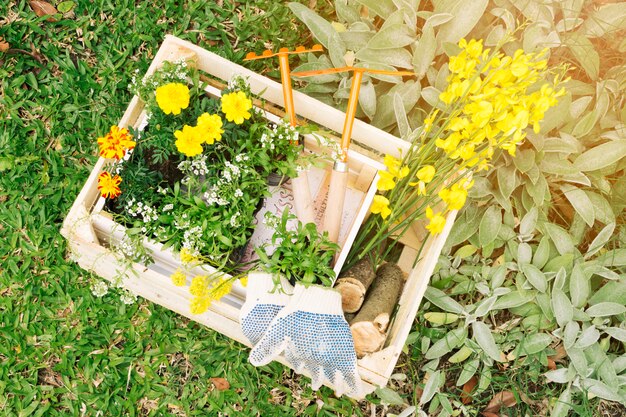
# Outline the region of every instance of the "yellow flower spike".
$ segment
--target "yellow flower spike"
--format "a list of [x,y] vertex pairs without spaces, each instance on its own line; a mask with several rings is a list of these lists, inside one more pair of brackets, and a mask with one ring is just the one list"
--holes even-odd
[[427,184],[427,183],[431,182],[435,175],[436,174],[436,170],[434,166],[430,165],[425,165],[418,170],[416,174],[417,178],[422,182]]
[[222,111],[225,115],[227,120],[236,124],[242,124],[243,122],[251,117],[252,101],[247,97],[245,93],[241,91],[224,94],[221,99],[221,107]]
[[219,280],[215,280],[213,284],[209,293],[209,298],[212,300],[218,300],[230,292],[232,288],[232,281],[228,279],[221,279]]
[[190,285],[189,292],[193,295],[197,297],[208,296],[208,289],[207,276],[195,276],[192,280]]
[[438,194],[441,199],[445,202],[450,210],[457,210],[461,209],[464,205],[466,201],[467,195],[467,191],[461,184],[457,183],[452,185],[449,189],[445,188],[441,190]]
[[178,130],[173,133],[176,138],[175,144],[179,152],[180,152],[189,157],[192,157],[201,154],[203,151],[202,144],[202,140],[196,127],[192,127],[188,125],[185,125],[182,131]]
[[184,286],[186,283],[186,276],[179,267],[170,277],[170,278],[172,282],[175,286]]
[[180,259],[183,264],[187,264],[194,263],[198,261],[198,258],[194,255],[186,248],[182,248],[179,255],[180,255]]
[[220,141],[222,137],[224,131],[222,128],[223,124],[220,116],[216,114],[203,113],[197,120],[197,126],[199,133],[199,138],[201,141],[210,145],[216,141]]
[[164,85],[157,88],[155,94],[157,103],[161,110],[166,114],[170,114],[177,115],[181,113],[181,110],[185,109],[189,106],[190,96],[190,92],[188,87],[181,83],[170,83],[165,85]]
[[385,219],[391,214],[391,210],[389,207],[389,200],[383,196],[379,195],[375,195],[372,203],[371,210],[372,214],[380,214],[383,219]]
[[433,236],[442,232],[445,226],[446,220],[443,216],[441,212],[435,214],[429,205],[426,210],[426,216],[430,221],[426,228]]
[[210,297],[206,296],[200,296],[192,298],[190,305],[190,310],[192,314],[201,314],[207,311],[211,303]]
[[385,191],[393,189],[396,185],[395,180],[394,182],[394,177],[390,172],[386,171],[379,171],[379,175],[380,177],[377,183],[377,189],[380,191]]

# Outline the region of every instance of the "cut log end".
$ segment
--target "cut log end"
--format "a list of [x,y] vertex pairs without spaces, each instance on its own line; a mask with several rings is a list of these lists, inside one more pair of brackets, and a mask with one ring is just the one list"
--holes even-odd
[[342,299],[342,307],[344,312],[349,313],[353,313],[359,310],[365,297],[366,290],[362,284],[357,280],[350,278],[339,279],[335,289],[340,292]]
[[354,341],[355,349],[358,358],[359,358],[377,351],[381,349],[386,339],[386,334],[379,330],[378,326],[371,322],[359,322],[351,325],[351,330]]
[[351,326],[356,352],[359,357],[380,350],[383,346],[392,313],[400,295],[404,282],[403,272],[396,264],[386,263],[377,270],[376,278],[362,307],[351,322]]
[[350,313],[358,311],[361,307],[365,298],[366,293],[376,275],[368,257],[362,259],[353,266],[341,274],[338,279],[335,288],[340,291],[342,298],[342,305],[344,312]]

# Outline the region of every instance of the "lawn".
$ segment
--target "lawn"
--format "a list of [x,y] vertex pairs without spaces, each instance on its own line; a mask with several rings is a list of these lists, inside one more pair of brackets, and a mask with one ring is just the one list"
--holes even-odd
[[[428,376],[442,378],[423,408],[432,415],[446,415],[448,406],[460,415],[478,415],[495,398],[504,398],[494,415],[552,415],[625,416],[624,400],[626,315],[619,307],[626,304],[626,181],[624,89],[626,78],[623,8],[597,13],[616,2],[589,2],[574,17],[559,9],[555,13],[595,35],[588,38],[561,23],[560,35],[571,43],[555,49],[551,59],[576,65],[563,106],[549,120],[552,135],[532,137],[515,159],[506,155],[494,162],[498,169],[476,181],[476,188],[451,237],[390,386],[361,402],[335,397],[329,388],[313,392],[307,379],[276,363],[258,369],[249,364],[247,348],[157,305],[141,300],[126,305],[115,290],[100,299],[90,289],[99,279],[76,266],[58,229],[97,159],[96,139],[121,117],[131,97],[127,87],[134,73],[144,74],[165,34],[174,34],[240,64],[248,51],[313,43],[316,34],[306,17],[275,1],[87,1],[51,2],[65,13],[38,17],[42,2],[8,1],[0,5],[0,351],[0,414],[8,416],[158,416],[387,415],[418,406]],[[440,350],[453,330],[469,327],[469,317],[489,324],[499,351],[511,354],[507,360],[497,364],[481,353],[486,343],[471,336]],[[421,90],[407,112],[414,129],[424,118],[413,106],[432,104],[428,89],[443,82],[436,72],[423,74]],[[325,18],[341,21],[350,13],[335,17],[332,3],[301,1]],[[268,62],[256,61],[245,66],[274,78],[280,75]],[[477,15],[492,17],[515,8],[497,1]],[[365,114],[373,123],[399,134],[396,120]],[[314,96],[341,107],[346,102],[308,87]],[[550,35],[538,26],[525,44]],[[548,383],[545,372],[570,367],[572,375],[554,374]],[[429,313],[447,312],[457,318],[443,322]],[[549,291],[535,291],[537,270]],[[606,143],[617,143],[611,152],[593,152]],[[440,68],[447,57],[433,51],[433,60]],[[496,268],[504,260],[510,263],[508,276]],[[474,36],[490,37],[486,22]],[[616,13],[609,27],[596,21]],[[486,309],[484,300],[497,289],[501,289]],[[484,212],[497,213],[498,223],[489,222]],[[559,343],[567,332],[575,332],[570,343]],[[469,350],[466,357],[451,361],[452,354]],[[584,282],[587,293],[582,294],[572,282]],[[534,342],[537,348],[522,350],[518,346]],[[377,91],[383,97],[390,89],[382,84]],[[474,369],[462,383],[457,383],[473,365]],[[567,326],[568,321],[581,324],[575,330]],[[446,302],[433,302],[444,292]],[[484,317],[475,314],[482,302]]]

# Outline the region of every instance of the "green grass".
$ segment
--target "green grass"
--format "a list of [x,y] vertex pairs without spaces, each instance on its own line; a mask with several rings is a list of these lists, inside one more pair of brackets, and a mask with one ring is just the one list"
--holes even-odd
[[[53,23],[36,16],[26,1],[4,1],[0,7],[0,34],[14,50],[0,56],[0,416],[122,416],[313,415],[370,415],[370,403],[335,398],[328,387],[313,393],[308,380],[275,363],[258,369],[248,364],[246,347],[158,306],[142,300],[127,307],[114,292],[100,299],[92,296],[89,286],[96,279],[73,263],[58,229],[96,160],[96,138],[120,118],[131,98],[126,88],[134,71],[145,72],[165,34],[174,34],[239,63],[248,51],[309,43],[308,30],[295,21],[284,4],[270,0],[234,2],[95,0],[79,0],[70,14]],[[559,395],[562,386],[544,383],[540,364],[535,368],[493,369],[492,385],[471,405],[477,413],[485,407],[493,395],[506,389],[527,394],[533,404],[521,402],[508,415],[534,415],[547,408],[542,399]],[[400,358],[392,386],[408,404],[418,404],[424,359],[418,341],[439,332],[419,317],[408,354]],[[585,400],[575,408],[576,415],[595,416],[608,404]],[[461,392],[453,383],[459,370],[450,368],[444,396],[458,398]],[[276,68],[267,68],[268,62],[258,61],[248,64],[250,69],[276,77]],[[210,378],[226,378],[231,388],[219,391]],[[324,0],[318,7],[329,13],[330,2]],[[370,400],[377,404],[381,401],[373,395]],[[404,406],[388,409],[398,413]]]
[[[72,15],[51,23],[35,15],[25,0],[0,4],[0,34],[14,49],[0,58],[0,416],[94,416],[237,415],[317,415],[360,415],[359,405],[347,399],[335,399],[328,388],[313,393],[306,381],[277,363],[258,369],[248,364],[246,347],[158,306],[142,301],[126,307],[114,293],[98,299],[88,289],[95,278],[69,260],[66,244],[59,231],[63,219],[96,161],[96,137],[119,119],[131,98],[126,88],[134,71],[145,72],[165,34],[175,34],[239,63],[249,50],[299,45],[303,30],[296,27],[286,7],[273,1],[235,3],[225,0],[220,8],[212,2],[182,2],[78,1]],[[227,379],[231,388],[219,392],[211,381],[214,376]],[[260,62],[250,68],[276,76]]]

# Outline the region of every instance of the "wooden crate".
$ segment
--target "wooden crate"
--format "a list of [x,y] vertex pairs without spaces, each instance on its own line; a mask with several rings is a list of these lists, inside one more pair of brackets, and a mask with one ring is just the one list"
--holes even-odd
[[[248,346],[249,342],[242,333],[238,320],[240,308],[245,300],[245,288],[235,284],[231,293],[218,302],[214,302],[206,313],[193,316],[189,310],[190,295],[187,287],[175,287],[168,276],[179,266],[178,257],[158,243],[145,240],[145,245],[156,261],[150,266],[131,264],[132,271],[126,270],[109,246],[122,238],[125,228],[113,221],[111,215],[103,210],[103,201],[97,189],[97,179],[107,161],[100,157],[64,221],[62,231],[79,265],[110,281],[121,274],[124,287],[136,294],[204,325]],[[398,264],[408,275],[384,349],[358,360],[359,371],[366,393],[387,384],[402,350],[439,255],[452,226],[456,213],[452,212],[448,217],[444,231],[424,244],[421,258],[417,259],[424,231],[415,229],[400,241],[405,244]],[[335,268],[339,269],[358,230],[369,209],[375,190],[378,169],[383,168],[377,155],[391,154],[397,157],[409,148],[407,142],[356,119],[352,133],[357,149],[359,144],[369,148],[368,155],[350,149],[350,187],[361,192],[360,208],[340,240],[343,246]],[[228,80],[234,75],[241,75],[248,79],[253,94],[260,96],[268,103],[282,108],[283,100],[281,85],[188,42],[168,35],[147,71],[149,75],[165,61],[183,58],[196,60],[198,69],[220,80]],[[294,92],[295,106],[298,116],[316,123],[334,132],[342,132],[345,114],[302,93]],[[134,96],[119,124],[120,127],[139,127],[145,116],[143,104]],[[266,116],[270,121],[277,118],[267,111]],[[307,147],[314,146],[314,141],[307,138]],[[208,267],[199,267],[198,274],[206,271]],[[219,90],[209,90],[209,94],[219,94]]]

